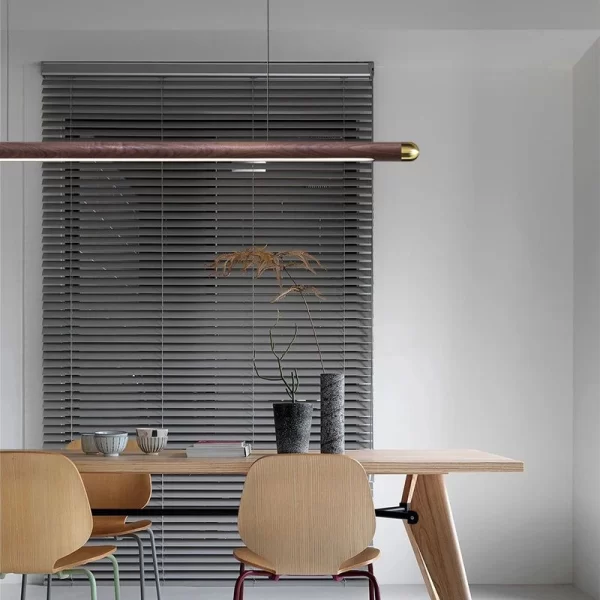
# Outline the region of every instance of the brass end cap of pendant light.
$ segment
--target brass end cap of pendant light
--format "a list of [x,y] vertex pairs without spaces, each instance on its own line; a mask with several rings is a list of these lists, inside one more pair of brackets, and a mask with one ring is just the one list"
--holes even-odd
[[401,142],[401,161],[413,161],[417,159],[420,154],[420,150],[417,144],[413,142]]

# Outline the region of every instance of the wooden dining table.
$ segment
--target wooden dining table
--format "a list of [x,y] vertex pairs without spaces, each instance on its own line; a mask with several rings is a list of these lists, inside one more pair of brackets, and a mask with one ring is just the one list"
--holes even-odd
[[[445,484],[445,476],[454,473],[511,473],[524,471],[524,462],[476,450],[435,450],[367,449],[347,451],[347,455],[360,462],[368,475],[406,475],[403,494],[397,506],[376,509],[377,516],[402,519],[431,600],[470,600],[471,596]],[[76,451],[59,450],[73,461],[81,473],[125,473],[209,475],[245,475],[255,460],[272,453],[257,451],[247,458],[188,458],[183,450],[166,450],[155,456],[134,453],[113,457],[86,455]],[[236,515],[237,508],[171,507],[156,507],[134,510],[119,509],[118,514],[143,515]],[[114,514],[112,510],[102,510],[93,514]]]

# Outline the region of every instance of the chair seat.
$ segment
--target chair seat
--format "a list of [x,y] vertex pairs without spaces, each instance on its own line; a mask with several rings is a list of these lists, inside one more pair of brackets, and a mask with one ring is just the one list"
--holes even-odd
[[[274,574],[276,574],[276,568],[264,558],[245,547],[234,549],[234,557],[240,562]],[[365,566],[372,563],[380,557],[380,549],[369,547],[350,559],[346,560],[335,575]]]
[[53,573],[78,567],[86,564],[106,557],[114,553],[118,549],[114,546],[83,546],[83,547],[72,553],[58,560],[54,565]]
[[94,519],[93,523],[93,527],[91,535],[92,538],[115,537],[131,534],[147,530],[152,526],[152,522],[149,520],[144,520],[128,522],[108,521],[103,521],[99,519]]

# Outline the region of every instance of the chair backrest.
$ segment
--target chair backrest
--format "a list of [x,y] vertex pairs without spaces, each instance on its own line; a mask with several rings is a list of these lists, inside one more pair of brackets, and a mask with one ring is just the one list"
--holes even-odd
[[82,480],[76,467],[69,459],[61,455],[41,452],[0,451],[0,573],[51,573],[57,560],[77,550],[88,541],[92,528],[92,519],[90,507]]
[[288,575],[332,575],[338,571],[343,562],[362,552],[371,543],[375,530],[375,515],[371,491],[365,471],[357,461],[342,455],[283,454],[259,459],[250,468],[245,482],[240,506],[238,522],[241,537],[248,548],[265,559],[275,567],[277,574]]
[[[96,509],[107,508],[144,508],[150,500],[152,493],[152,483],[151,476],[147,474],[120,474],[89,473],[81,475],[92,507]],[[141,452],[134,438],[127,441],[126,453]],[[75,439],[65,447],[70,450],[81,450],[81,439]]]

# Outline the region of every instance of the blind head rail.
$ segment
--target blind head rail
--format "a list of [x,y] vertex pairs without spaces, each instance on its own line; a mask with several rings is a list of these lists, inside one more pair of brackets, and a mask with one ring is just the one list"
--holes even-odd
[[[41,63],[41,71],[43,76],[77,76],[150,77],[154,76],[187,77],[207,76],[212,77],[239,77],[244,76],[267,77],[267,67],[265,62],[120,62],[58,62],[50,61]],[[372,62],[276,62],[270,61],[268,73],[270,78],[287,77],[317,77],[372,78],[374,67]]]

